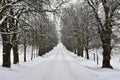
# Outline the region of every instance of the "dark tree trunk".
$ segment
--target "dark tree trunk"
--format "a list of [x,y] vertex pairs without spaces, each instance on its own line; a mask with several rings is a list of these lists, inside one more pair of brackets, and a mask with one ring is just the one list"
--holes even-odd
[[[11,38],[10,34],[2,34],[2,38],[3,50],[3,62],[2,66],[5,67],[9,67],[10,68],[11,67],[11,63],[10,56],[12,45],[10,41],[10,36]],[[5,33],[3,32],[7,33],[5,32],[9,33],[9,29],[7,27],[7,18],[5,21],[1,26],[1,32]]]
[[26,44],[24,44],[24,62],[26,62]]
[[112,35],[105,33],[104,34],[104,35],[107,34],[106,37],[102,38],[102,42],[103,52],[103,59],[102,68],[112,68],[111,64],[110,63],[111,55],[110,57],[112,47],[111,49],[111,37],[110,36]]
[[[18,37],[17,39],[18,34],[16,33],[14,33],[12,39],[12,44],[13,52],[14,60],[13,58],[14,62],[12,63],[16,64],[19,63],[19,58],[18,45]],[[17,25],[15,26],[13,31],[16,32],[18,31],[17,27],[18,25],[18,21],[15,22],[17,23],[13,22]]]
[[75,46],[74,51],[74,53],[77,54],[77,48]]
[[42,49],[40,47],[39,49],[39,54],[37,55],[42,56],[43,54],[42,53]]
[[3,34],[2,36],[3,44],[3,62],[2,66],[5,67],[6,67],[10,68],[11,66],[10,54],[12,46],[9,41],[8,37],[10,36],[8,35]]
[[33,52],[34,48],[33,50],[33,44],[32,46],[31,56],[31,60],[33,60],[33,54],[34,56]]
[[86,38],[85,42],[86,40],[85,45],[85,49],[86,55],[86,59],[89,59],[89,43],[88,38],[86,33]]
[[86,59],[89,59],[89,52],[88,48],[85,49],[86,53]]
[[14,61],[13,63],[15,64],[19,63],[19,59],[18,46],[16,44],[13,48]]
[[112,48],[111,45],[111,41],[112,27],[111,22],[109,20],[111,19],[107,19],[105,25],[105,27],[106,29],[102,31],[101,35],[100,33],[102,43],[103,51],[103,59],[102,68],[113,68],[110,63],[111,56],[111,52]]
[[112,68],[112,66],[110,64],[111,55],[110,57],[111,49],[111,48],[110,44],[103,43],[103,62],[102,66],[104,69],[104,67],[108,68]]
[[77,55],[83,57],[83,46],[79,46]]
[[13,56],[14,58],[13,61],[14,59],[13,63],[15,64],[19,63],[19,56],[18,49],[17,38],[17,34],[15,34],[17,33],[13,34],[12,40],[13,44],[12,43],[13,52]]
[[27,36],[26,32],[24,32],[25,36],[24,34],[24,40],[23,44],[24,48],[24,62],[26,62],[26,53],[27,45],[27,41],[26,36]]
[[83,50],[82,48],[80,52],[81,56],[82,58],[83,56]]

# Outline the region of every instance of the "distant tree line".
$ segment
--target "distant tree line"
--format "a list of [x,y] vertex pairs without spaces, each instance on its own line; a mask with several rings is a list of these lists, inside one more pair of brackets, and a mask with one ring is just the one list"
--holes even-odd
[[75,53],[79,56],[84,56],[83,51],[85,50],[86,55],[85,53],[87,59],[89,59],[89,49],[93,48],[94,47],[99,47],[101,45],[99,36],[98,31],[96,25],[97,25],[95,20],[93,16],[94,16],[94,14],[91,9],[90,9],[88,5],[81,4],[77,4],[75,7],[75,5],[71,5],[70,7],[63,9],[63,14],[61,18],[61,24],[63,27],[61,31],[62,32],[62,36],[61,38],[63,43],[66,47],[69,50]]

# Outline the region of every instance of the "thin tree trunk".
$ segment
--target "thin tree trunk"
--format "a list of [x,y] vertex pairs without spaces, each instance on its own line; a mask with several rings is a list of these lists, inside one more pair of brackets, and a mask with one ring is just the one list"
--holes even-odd
[[[14,62],[12,63],[16,64],[19,63],[19,58],[18,45],[18,40],[17,35],[19,34],[15,33],[14,33],[12,39],[12,44],[13,42],[12,49],[13,47],[13,52],[14,60],[13,58]],[[16,32],[18,31],[17,27],[18,25],[18,21],[16,21],[16,24],[14,32]]]
[[24,44],[24,62],[26,62],[26,44]]
[[83,45],[80,50],[81,57],[83,57],[83,49],[84,51],[83,47]]
[[77,54],[77,47],[74,48],[74,53]]
[[19,56],[18,49],[18,45],[15,45],[13,48],[14,61],[13,63],[15,64],[19,63]]
[[33,60],[33,54],[34,56],[33,51],[33,46],[32,44],[32,49],[31,56],[31,60]]
[[83,42],[82,38],[79,38],[78,41],[79,41],[78,48],[78,56],[84,57],[83,56],[83,50],[84,50],[83,46]]
[[86,59],[89,59],[89,41],[88,38],[89,40],[88,35],[87,33],[88,29],[86,29],[85,40],[84,46],[86,54]]
[[86,53],[86,59],[89,59],[89,52],[88,48],[85,49]]
[[13,38],[12,41],[14,42],[12,46],[13,50],[13,56],[14,54],[13,58],[14,57],[13,61],[14,59],[13,63],[15,64],[19,63],[19,56],[18,49],[17,38],[17,34],[15,34],[17,33],[13,34]]

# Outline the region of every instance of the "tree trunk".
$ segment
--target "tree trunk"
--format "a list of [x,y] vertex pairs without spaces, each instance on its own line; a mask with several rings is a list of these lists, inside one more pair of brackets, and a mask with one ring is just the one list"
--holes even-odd
[[34,48],[33,50],[33,44],[32,46],[31,56],[31,60],[33,60],[33,54],[34,56],[33,52]]
[[43,49],[39,48],[39,54],[37,55],[42,56],[42,50]]
[[112,68],[111,64],[110,63],[111,55],[110,57],[111,52],[111,48],[110,44],[106,43],[103,43],[103,60],[102,67],[105,68],[103,67],[108,68]]
[[87,59],[89,59],[89,43],[87,34],[86,33],[85,43],[84,48],[85,46],[86,58]]
[[24,44],[24,62],[26,62],[26,44]]
[[88,48],[85,49],[86,53],[86,59],[89,59],[89,52]]
[[19,63],[19,56],[18,49],[18,45],[15,45],[13,48],[14,61],[13,63],[15,64]]
[[17,38],[17,34],[15,34],[17,33],[13,34],[13,39],[12,37],[13,45],[12,43],[13,52],[13,56],[14,58],[13,61],[14,59],[13,63],[15,64],[19,63],[19,56],[18,49]]
[[[2,34],[2,38],[3,50],[3,62],[2,66],[5,67],[11,68],[9,67],[11,67],[11,63],[10,56],[12,45],[10,41],[10,36],[11,38],[10,34],[6,34]],[[0,26],[1,28],[1,32],[7,32],[8,33],[9,31],[9,29],[7,27],[7,18],[4,23]]]
[[108,19],[105,24],[105,28],[107,28],[105,30],[101,32],[100,36],[101,36],[102,45],[103,49],[103,59],[102,68],[113,68],[110,63],[111,56],[111,52],[112,48],[111,45],[111,41],[112,27],[111,23]]
[[83,57],[83,46],[81,46],[83,45],[79,46],[77,55]]
[[[12,33],[14,34],[10,34],[12,35],[11,38],[12,45],[13,51],[13,59],[14,57],[13,61],[14,59],[13,63],[16,64],[19,62],[19,58],[18,49],[18,44],[17,33]],[[18,31],[17,27],[18,25],[18,21],[15,21],[15,20],[11,18],[10,20],[9,18],[9,25],[10,31],[17,32]],[[14,15],[14,11],[11,7],[10,11],[10,15]],[[16,24],[15,25],[15,26],[12,25]]]
[[11,66],[10,54],[12,46],[9,41],[8,37],[10,36],[8,35],[2,34],[3,46],[3,62],[2,66],[5,67],[6,67],[10,68]]
[[[13,52],[14,60],[13,58],[14,62],[12,63],[16,64],[19,63],[19,58],[18,45],[18,37],[17,39],[18,34],[16,33],[14,33],[12,39],[12,44]],[[16,32],[18,31],[17,27],[18,25],[18,21],[15,21],[17,22],[13,22],[17,25],[15,26],[13,31]]]
[[[103,59],[102,68],[112,68],[111,64],[110,63],[111,55],[110,57],[111,51],[111,43],[110,45],[111,39],[108,39],[111,37],[108,38],[107,36],[103,38],[105,39],[103,40],[102,40],[103,54]],[[110,34],[106,34],[109,35],[110,36]],[[104,35],[105,35],[105,34],[104,33]]]

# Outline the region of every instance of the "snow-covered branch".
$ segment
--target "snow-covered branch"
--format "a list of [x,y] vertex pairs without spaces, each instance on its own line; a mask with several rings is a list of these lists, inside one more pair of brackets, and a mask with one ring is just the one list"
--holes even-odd
[[21,32],[8,32],[10,33],[6,32],[0,32],[0,34],[8,34],[9,35],[17,33],[17,34]]
[[24,0],[16,0],[18,1],[13,1],[2,6],[1,4],[0,11],[0,15],[7,9],[14,5],[15,4]]
[[100,30],[101,28],[102,30],[103,25],[101,19],[99,18],[98,11],[93,1],[94,0],[87,0],[87,2],[89,5],[90,6],[91,6],[95,14],[96,19],[100,26],[98,26]]
[[8,16],[4,16],[0,21],[0,25],[2,25],[2,24],[7,17]]

